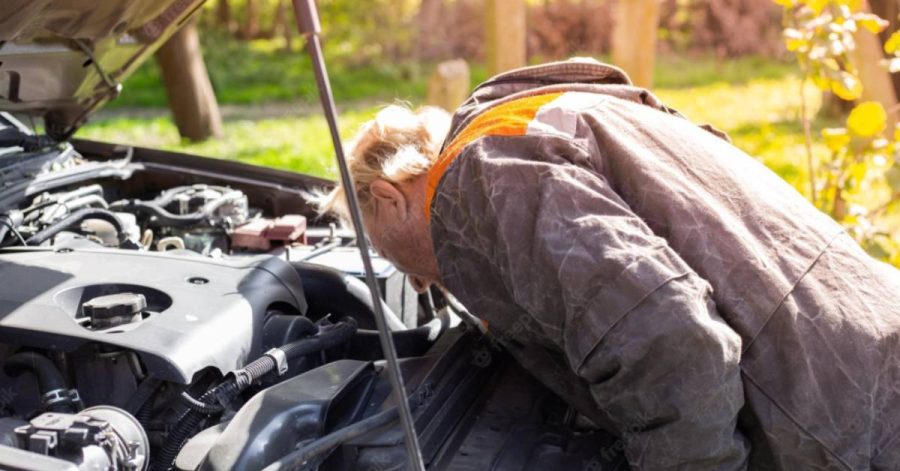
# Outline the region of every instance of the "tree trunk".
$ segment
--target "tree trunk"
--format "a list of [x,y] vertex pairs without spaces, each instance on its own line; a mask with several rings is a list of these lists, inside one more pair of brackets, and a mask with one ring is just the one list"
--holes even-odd
[[220,137],[222,133],[222,123],[219,109],[203,59],[195,21],[193,20],[186,24],[156,52],[156,59],[159,64],[174,120],[181,136],[194,141],[201,141],[211,137]]
[[526,65],[527,60],[526,43],[526,7],[525,0],[487,0],[485,4],[486,42],[485,50],[488,72],[493,75]]
[[257,0],[246,0],[245,22],[241,31],[241,37],[244,39],[251,39],[256,38],[259,33],[260,27],[260,17],[259,6]]
[[[881,33],[880,37],[882,44],[896,31],[900,30],[900,20],[897,19],[900,14],[900,1],[896,0],[870,0],[868,1],[871,12],[890,22],[890,26]],[[893,74],[891,77],[895,93],[900,97],[900,74]]]
[[660,0],[619,0],[616,5],[615,16],[615,23],[612,40],[612,55],[613,63],[626,71],[635,85],[648,88],[652,87],[657,45],[657,32],[659,20]]
[[291,13],[293,11],[290,2],[287,7],[283,12],[281,19],[281,33],[283,37],[285,45],[284,46],[284,51],[288,53],[293,52],[293,41],[295,34],[295,30],[297,26]]
[[[883,66],[882,62],[885,58],[883,43],[878,36],[861,27],[855,35],[856,47],[853,53],[853,60],[858,70],[863,87],[863,99],[880,102],[888,110],[895,110],[897,103],[897,93],[895,87],[895,83],[887,69]],[[897,121],[896,114],[892,113],[890,117],[888,129],[892,132]]]
[[417,47],[417,56],[420,61],[430,60],[439,57],[446,57],[448,50],[449,43],[442,38],[442,28],[446,19],[444,16],[444,0],[422,0],[417,15],[416,23]]
[[273,38],[277,36],[283,36],[283,29],[284,27],[286,14],[285,13],[286,9],[283,0],[277,0],[277,3],[273,19],[271,37]]
[[233,30],[231,11],[229,0],[218,0],[216,7],[216,19],[219,26],[227,31],[232,32]]

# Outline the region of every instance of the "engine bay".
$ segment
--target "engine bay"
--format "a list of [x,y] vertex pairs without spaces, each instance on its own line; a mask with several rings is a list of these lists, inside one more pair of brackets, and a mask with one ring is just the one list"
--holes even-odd
[[[311,177],[225,161],[78,140],[47,156],[39,168],[5,166],[5,175],[27,175],[22,181],[6,178],[0,196],[0,470],[58,470],[400,469],[405,462],[400,427],[387,422],[371,425],[396,410],[375,325],[371,294],[364,283],[359,251],[352,233],[316,214],[310,193],[331,183]],[[581,430],[571,408],[506,359],[505,354],[483,336],[480,324],[436,290],[419,295],[397,268],[373,253],[373,263],[389,328],[396,346],[428,469],[475,469],[488,459],[498,471],[591,465],[596,469],[615,469],[623,462],[614,448],[610,460],[593,463],[597,443],[610,448],[611,438],[591,429]],[[317,450],[303,466],[278,465],[290,453],[315,445],[317,438],[351,432],[366,422],[372,430],[343,438],[339,447]]]
[[[118,150],[112,150],[110,163],[127,170],[124,177],[105,178],[100,171],[74,184],[54,186],[17,200],[5,210],[0,234],[0,444],[22,453],[30,469],[145,469],[172,469],[184,443],[204,426],[230,418],[255,392],[337,360],[373,361],[379,358],[374,325],[354,258],[354,240],[329,219],[315,227],[307,221],[318,218],[307,198],[297,198],[309,185],[271,188],[270,180],[253,181],[244,174],[199,175],[132,161],[130,154],[117,161]],[[418,355],[437,337],[430,321],[404,276],[380,258],[377,264],[393,329],[411,339]],[[96,162],[68,164],[76,169]],[[307,299],[305,285],[317,292]],[[74,151],[68,159],[84,159]]]

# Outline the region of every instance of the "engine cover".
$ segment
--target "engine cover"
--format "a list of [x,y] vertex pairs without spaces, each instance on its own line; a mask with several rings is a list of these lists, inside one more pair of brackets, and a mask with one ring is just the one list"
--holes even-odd
[[[290,264],[279,258],[267,255],[225,260],[217,260],[189,253],[178,254],[95,248],[69,248],[57,246],[53,249],[7,249],[0,252],[0,336],[0,342],[66,351],[74,350],[90,341],[137,351],[150,373],[161,379],[186,384],[201,368],[214,367],[224,374],[262,354],[263,326],[267,310],[273,305],[290,306],[301,314],[306,312],[306,304],[299,276]],[[117,293],[136,293],[146,297],[146,311],[132,322],[111,327],[90,325],[90,316],[83,313],[82,304],[98,297]]]

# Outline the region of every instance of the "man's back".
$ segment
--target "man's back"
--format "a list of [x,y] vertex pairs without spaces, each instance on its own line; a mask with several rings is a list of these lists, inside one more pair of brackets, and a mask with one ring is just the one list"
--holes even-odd
[[[686,462],[705,467],[744,467],[745,437],[678,436],[678,423],[694,413],[710,432],[728,432],[733,413],[742,408],[740,432],[751,442],[750,463],[755,467],[859,469],[894,469],[900,462],[894,438],[900,433],[900,345],[900,276],[897,271],[869,258],[842,230],[775,175],[719,137],[669,113],[648,94],[601,78],[577,85],[552,85],[554,76],[616,76],[592,65],[572,64],[552,70],[538,69],[481,89],[456,118],[457,127],[446,150],[458,152],[436,167],[432,223],[435,246],[445,284],[496,326],[498,336],[534,342],[563,352],[570,368],[587,381],[599,406],[607,408],[617,433],[637,435],[630,460],[656,467]],[[478,118],[506,106],[519,116],[516,126]],[[627,391],[606,388],[622,377]],[[666,331],[683,336],[683,345],[666,337]],[[670,451],[685,447],[697,447],[697,453]],[[654,456],[652,449],[660,443],[662,456]],[[711,403],[685,405],[708,397]],[[710,306],[690,306],[711,298]],[[517,327],[535,335],[517,335]],[[708,384],[719,377],[722,385]]]

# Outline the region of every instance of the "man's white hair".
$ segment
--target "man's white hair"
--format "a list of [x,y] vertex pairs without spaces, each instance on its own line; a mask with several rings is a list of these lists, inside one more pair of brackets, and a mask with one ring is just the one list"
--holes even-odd
[[[349,145],[346,154],[362,210],[367,211],[372,203],[370,184],[379,178],[393,183],[400,183],[426,173],[437,158],[450,125],[450,115],[440,108],[424,107],[416,111],[402,105],[389,105],[378,112],[375,118],[363,124]],[[339,182],[333,190],[319,198],[318,204],[320,213],[333,212],[346,222],[350,220],[344,187]]]

